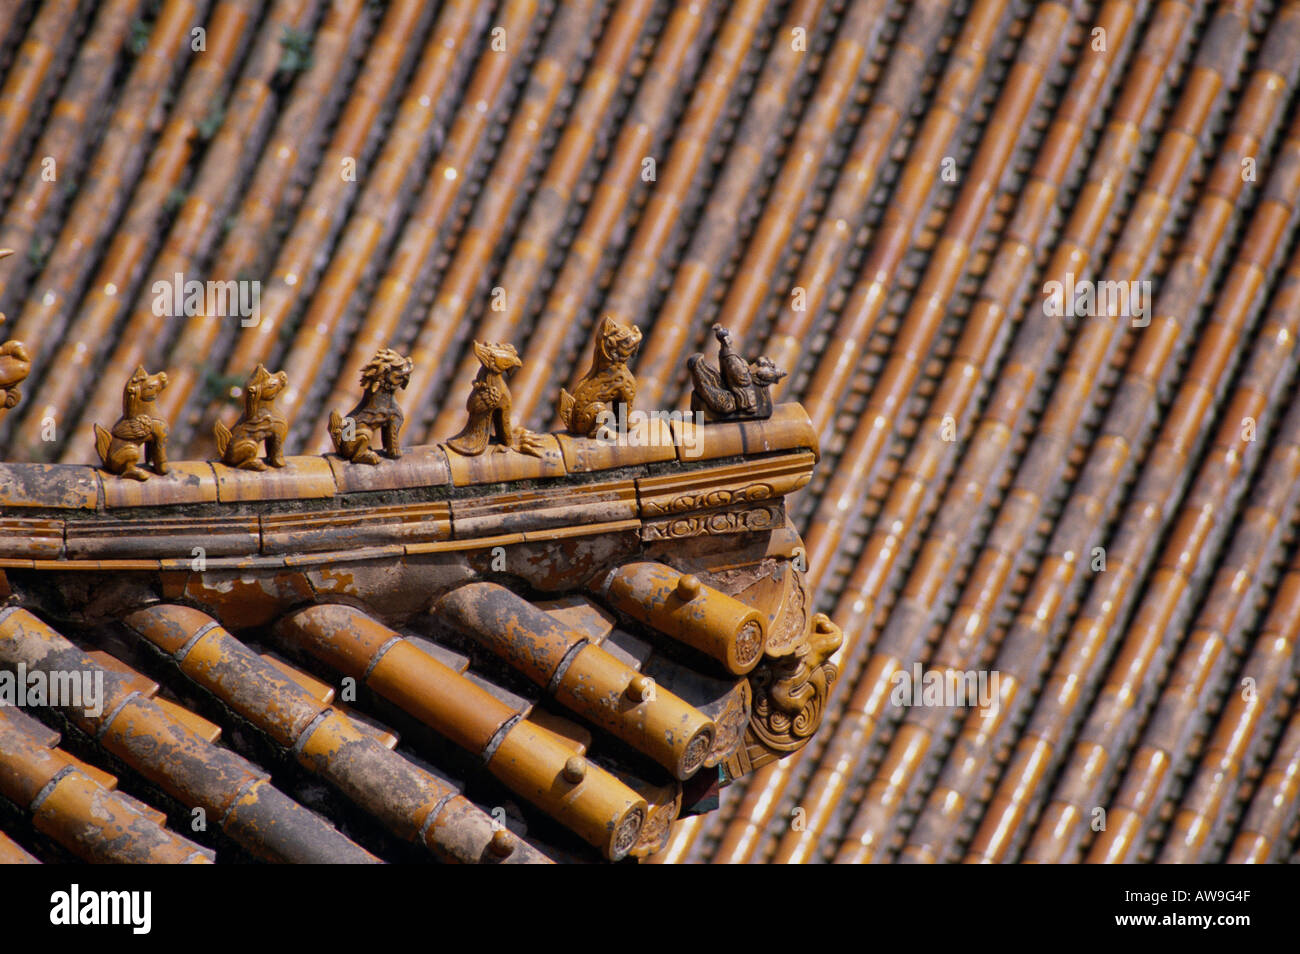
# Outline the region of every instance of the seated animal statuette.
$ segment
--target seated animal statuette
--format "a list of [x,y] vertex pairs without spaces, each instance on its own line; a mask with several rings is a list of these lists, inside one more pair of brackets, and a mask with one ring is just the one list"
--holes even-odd
[[[21,399],[21,392],[18,387],[27,377],[31,368],[31,360],[23,344],[15,340],[0,342],[0,419],[9,410],[17,406]],[[9,249],[0,249],[0,259],[14,253]],[[0,312],[0,324],[4,324],[5,316]]]
[[[217,446],[223,463],[230,467],[261,471],[268,467],[285,467],[284,444],[288,429],[287,420],[275,412],[274,403],[276,397],[287,385],[287,374],[283,371],[271,374],[259,363],[245,386],[243,415],[233,427],[228,429],[222,422],[217,421],[214,429]],[[264,443],[265,462],[258,457]]]
[[378,465],[381,458],[374,448],[382,445],[384,455],[392,459],[401,458],[400,433],[405,418],[396,400],[396,392],[409,384],[412,368],[411,359],[386,348],[379,351],[362,369],[361,380],[363,395],[359,403],[345,416],[340,416],[337,411],[330,411],[329,433],[338,454],[354,463]]
[[543,453],[536,443],[536,436],[521,426],[514,426],[512,420],[512,398],[505,378],[522,364],[513,345],[508,343],[481,343],[476,340],[473,344],[475,354],[482,366],[474,379],[467,402],[468,421],[460,432],[445,442],[446,446],[465,456],[479,456],[491,446],[498,451],[513,450],[539,457]]
[[139,465],[142,458],[147,458],[156,474],[168,473],[166,453],[168,430],[166,422],[154,414],[154,399],[168,384],[166,373],[149,374],[143,366],[138,366],[128,380],[123,390],[122,415],[109,431],[95,423],[96,448],[105,470],[109,473],[140,481],[148,480],[150,473]]
[[596,437],[604,415],[618,416],[620,403],[630,412],[636,393],[636,381],[627,363],[634,358],[642,340],[642,332],[636,327],[623,324],[611,315],[603,317],[597,328],[591,367],[571,394],[565,389],[561,389],[558,408],[560,417],[569,433],[587,437]]

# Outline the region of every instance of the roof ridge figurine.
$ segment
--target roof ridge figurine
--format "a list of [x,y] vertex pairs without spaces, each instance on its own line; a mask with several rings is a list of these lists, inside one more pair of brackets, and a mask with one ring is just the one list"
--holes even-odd
[[122,414],[110,430],[106,430],[97,423],[93,425],[96,441],[96,449],[106,472],[139,481],[146,481],[151,473],[138,465],[143,457],[149,461],[154,471],[160,475],[168,473],[166,453],[168,430],[166,421],[154,415],[154,400],[169,383],[165,373],[150,374],[139,364],[128,380],[123,390]]
[[382,442],[383,454],[393,460],[401,458],[400,432],[404,422],[404,416],[394,394],[408,385],[413,367],[411,359],[387,348],[378,351],[361,371],[362,398],[346,417],[331,409],[328,430],[337,454],[354,463],[378,465],[381,458],[374,448]]
[[[244,390],[244,412],[233,428],[228,428],[220,421],[216,422],[214,429],[217,446],[223,463],[230,467],[261,471],[269,466],[279,468],[286,465],[283,447],[288,429],[287,419],[275,413],[274,402],[279,393],[287,387],[287,375],[283,370],[271,375],[260,362],[248,380]],[[265,462],[257,457],[264,441],[266,454]]]
[[543,456],[536,435],[521,426],[514,426],[512,420],[512,398],[506,380],[507,376],[522,365],[514,346],[509,343],[487,343],[473,341],[473,351],[482,366],[474,378],[466,404],[468,419],[462,430],[444,443],[448,447],[465,456],[478,456],[492,446],[499,451],[512,450],[538,457]]
[[721,325],[714,324],[713,332],[719,343],[719,362],[716,368],[706,361],[703,354],[697,352],[686,361],[694,384],[691,400],[691,411],[704,411],[711,420],[766,419],[771,417],[773,405],[769,387],[787,375],[786,371],[777,367],[767,356],[761,356],[751,363],[733,350],[730,331]]
[[618,415],[618,405],[623,403],[630,412],[638,385],[627,364],[636,354],[643,339],[639,328],[621,323],[612,315],[604,315],[597,327],[594,340],[592,364],[572,393],[561,387],[558,405],[559,416],[569,433],[594,438],[600,428],[602,416],[607,413]]
[[[14,339],[0,343],[0,418],[19,403],[22,395],[18,387],[27,377],[31,368],[31,360],[22,343]],[[12,249],[0,249],[0,259],[13,254]],[[0,325],[4,322],[5,316],[0,312]]]

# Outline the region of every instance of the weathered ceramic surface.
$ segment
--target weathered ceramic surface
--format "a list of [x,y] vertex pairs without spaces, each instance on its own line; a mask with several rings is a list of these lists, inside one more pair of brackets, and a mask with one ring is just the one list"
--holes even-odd
[[[395,543],[433,543],[443,538],[472,539],[549,531],[551,537],[563,536],[565,529],[619,524],[780,498],[808,483],[815,458],[805,450],[814,438],[799,407],[782,405],[770,421],[704,425],[692,469],[677,471],[673,446],[649,453],[642,445],[620,446],[593,439],[548,435],[539,440],[540,456],[505,450],[468,458],[440,445],[409,448],[400,460],[384,460],[375,466],[356,465],[335,457],[288,456],[283,467],[253,472],[216,462],[175,461],[166,474],[135,482],[85,466],[0,463],[0,496],[7,511],[119,511],[111,520],[86,515],[83,527],[71,512],[61,519],[74,537],[96,526],[122,526],[124,508],[148,508],[149,521],[159,521],[149,535],[166,559],[179,556],[179,546],[168,543],[167,525],[182,535],[190,518],[206,532],[259,519],[262,535],[279,534],[296,522],[304,533],[295,549],[306,552]],[[244,554],[250,557],[286,549],[282,543],[250,547]],[[121,552],[136,557],[144,550],[122,534]],[[580,481],[566,482],[566,460],[575,460]],[[371,494],[391,490],[383,505],[370,505]],[[753,457],[751,463],[710,463],[728,457]],[[358,540],[349,528],[372,527]],[[443,499],[442,509],[427,500],[429,493]],[[286,510],[286,503],[302,503],[305,509]],[[326,509],[313,502],[331,497]],[[110,545],[99,556],[110,557]]]
[[[326,818],[376,819],[357,844],[386,860],[428,851],[469,859],[646,857],[667,861],[1267,861],[1294,857],[1300,727],[1290,682],[1300,607],[1292,528],[1300,502],[1300,413],[1293,395],[1300,322],[1300,261],[1291,242],[1300,184],[1300,10],[1293,4],[909,2],[504,3],[490,23],[475,0],[261,4],[275,29],[249,30],[245,15],[208,17],[206,54],[189,56],[192,16],[159,16],[146,33],[112,4],[83,24],[65,3],[27,3],[0,24],[0,196],[0,310],[0,606],[18,606],[136,686],[165,685],[174,721],[231,748],[258,732],[121,626],[123,612],[160,604],[210,615],[263,666],[340,714],[314,742],[308,801],[327,787]],[[623,801],[554,822],[525,759],[485,766],[373,689],[343,703],[340,673],[272,632],[284,615],[336,603],[365,614],[526,720],[515,741],[542,730],[557,791],[587,784],[580,757],[616,778]],[[5,824],[0,858],[103,856],[116,832],[76,842],[86,812],[145,826],[131,859],[193,857],[119,788],[105,765],[147,788],[149,762],[98,750],[78,761],[38,734],[0,747],[27,786],[72,769],[44,810]],[[759,612],[765,660],[741,678],[714,656],[606,604],[599,588],[612,570],[653,563]],[[586,639],[544,687],[514,668],[479,631],[442,625],[426,608],[462,586],[501,585]],[[123,384],[137,366],[168,375],[153,417],[168,423],[169,472],[129,481],[97,468],[95,429],[121,416]],[[715,726],[704,768],[683,781],[577,675],[618,696],[635,723],[649,679]],[[365,367],[385,347],[410,357],[400,461],[343,441]],[[285,371],[275,403],[292,459],[262,475],[221,464],[214,434],[237,427],[251,368]],[[511,344],[510,425],[450,451],[482,367],[473,342]],[[997,674],[996,707],[926,703],[924,685]],[[748,387],[777,372],[772,418],[701,427],[684,415],[747,416]],[[619,445],[593,439],[588,419],[612,402],[660,415],[618,421]],[[363,738],[367,769],[401,778],[385,795],[348,777],[342,754]],[[197,315],[225,283],[262,296]],[[622,836],[597,845],[592,819],[617,817]],[[245,840],[240,861],[292,850]],[[487,801],[438,801],[469,781]],[[245,833],[291,815],[261,815],[257,797]],[[714,323],[731,332],[726,354],[715,352]]]
[[[233,633],[273,630],[277,642],[360,684],[480,763],[501,785],[552,818],[605,858],[643,857],[662,847],[683,804],[683,786],[701,772],[719,771],[729,781],[783,753],[750,727],[755,667],[771,667],[801,646],[808,620],[790,626],[779,603],[787,590],[756,585],[778,562],[794,580],[783,497],[808,483],[814,464],[810,430],[797,428],[798,410],[783,408],[775,422],[747,422],[751,437],[719,433],[740,424],[705,425],[708,451],[689,463],[679,459],[670,426],[641,434],[669,441],[655,452],[579,436],[535,436],[537,455],[501,445],[469,457],[445,445],[419,446],[373,464],[338,457],[286,457],[283,466],[256,470],[183,460],[143,482],[88,468],[11,465],[11,497],[42,517],[6,518],[29,531],[25,545],[0,555],[7,579],[26,605],[74,614],[80,624],[125,625],[175,660],[181,672],[355,798],[394,834],[413,841],[411,812],[432,798],[448,812],[446,788],[397,756],[400,735],[339,701],[334,687],[275,654],[252,654]],[[146,720],[155,735],[183,737],[200,759],[184,782],[169,775],[164,754],[130,764],[167,785],[200,786],[222,771],[224,749],[208,751],[221,729],[182,707],[154,708],[130,717]],[[438,856],[467,860],[534,860],[517,841],[499,835],[466,802],[452,829],[422,822],[423,843]],[[395,628],[433,619],[520,674],[520,696],[442,659],[448,633],[433,654]],[[259,857],[370,858],[369,854],[307,815],[272,845],[231,821]],[[20,642],[78,650],[54,629],[22,609]],[[355,746],[374,771],[396,772],[403,779],[394,793],[358,783]],[[267,788],[256,825],[271,825],[298,806]],[[691,572],[640,560],[667,538],[677,543],[671,559]],[[124,690],[144,677],[118,660],[109,669]],[[510,588],[558,597],[555,614]],[[766,450],[747,459],[730,451],[752,439]],[[774,597],[751,606],[730,594],[746,583],[746,594]],[[681,607],[663,604],[661,575],[680,598]],[[599,734],[600,765],[587,758],[594,739],[583,723]],[[783,638],[768,640],[770,620],[779,620]],[[756,559],[770,570],[736,574]]]

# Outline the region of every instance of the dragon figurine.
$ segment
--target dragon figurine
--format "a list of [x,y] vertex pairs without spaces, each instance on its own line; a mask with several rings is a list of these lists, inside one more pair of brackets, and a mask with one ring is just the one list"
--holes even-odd
[[154,415],[154,399],[168,384],[166,373],[149,374],[143,366],[138,366],[128,380],[123,390],[122,415],[109,431],[95,423],[96,448],[105,470],[110,473],[139,481],[146,481],[151,473],[138,465],[142,458],[147,458],[156,474],[168,473],[166,454],[168,430],[166,421]]
[[566,389],[561,389],[558,406],[559,415],[569,433],[594,438],[600,428],[602,415],[609,413],[617,414],[619,403],[630,410],[636,394],[636,381],[627,364],[635,356],[642,340],[642,333],[637,327],[625,325],[612,316],[606,314],[597,327],[592,364],[571,395]]
[[[769,753],[791,752],[801,747],[820,725],[830,687],[838,675],[838,668],[830,659],[843,642],[843,631],[823,613],[817,613],[812,618],[806,639],[798,644],[795,651],[759,668],[751,677],[753,692],[753,713],[748,732]],[[771,758],[760,750],[752,754],[754,767]]]
[[540,457],[542,452],[536,441],[536,436],[521,426],[517,427],[512,424],[512,398],[505,378],[522,364],[513,345],[508,343],[483,343],[474,341],[473,351],[482,366],[474,379],[467,402],[468,420],[460,432],[445,442],[446,446],[465,456],[478,456],[492,446],[498,451],[512,450]]
[[360,401],[345,418],[336,411],[330,411],[329,433],[338,454],[354,463],[379,465],[381,456],[373,449],[382,442],[384,454],[393,460],[401,457],[400,432],[405,418],[396,400],[396,392],[408,385],[412,370],[412,360],[386,348],[379,351],[362,369],[361,380],[363,395]]
[[687,363],[694,385],[691,401],[691,411],[704,411],[714,420],[765,419],[771,417],[773,405],[769,387],[786,376],[787,372],[779,368],[765,355],[750,363],[733,350],[730,331],[720,325],[714,325],[713,332],[719,343],[719,362],[716,368],[707,362],[702,354],[697,353],[688,358]]
[[[259,363],[245,385],[244,414],[230,430],[220,421],[216,422],[214,430],[218,451],[222,456],[222,462],[230,467],[261,471],[266,470],[268,466],[279,468],[285,466],[283,446],[288,430],[287,420],[274,412],[274,399],[287,385],[287,374],[283,371],[271,374]],[[257,456],[264,441],[266,452],[265,463]]]

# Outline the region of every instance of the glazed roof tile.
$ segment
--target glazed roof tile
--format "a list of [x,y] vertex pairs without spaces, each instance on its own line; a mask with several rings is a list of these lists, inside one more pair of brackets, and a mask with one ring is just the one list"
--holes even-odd
[[[243,766],[269,801],[219,837],[193,839],[156,823],[169,798],[220,809],[171,768],[0,708],[15,826],[0,836],[0,860],[202,860],[335,850],[393,859],[736,861],[1264,861],[1294,856],[1300,734],[1293,655],[1300,588],[1294,530],[1300,499],[1300,414],[1295,397],[1300,173],[1300,3],[935,0],[703,4],[668,0],[473,3],[138,0],[103,3],[84,31],[65,30],[70,5],[46,0],[0,22],[0,247],[0,305],[32,359],[21,402],[0,423],[0,662],[11,668],[41,639],[134,694],[120,714],[173,734],[201,765]],[[691,389],[685,363],[717,322],[786,371],[773,419],[702,426],[633,422],[632,446],[547,434],[538,452],[464,456],[442,443],[464,423],[476,341],[513,341],[523,364],[511,381],[516,425],[560,427],[555,398],[590,366],[592,328],[607,313],[641,328],[638,408],[685,409]],[[746,622],[772,659],[818,635],[817,609],[843,627],[829,682],[812,739],[765,765],[753,738],[772,700],[733,658]],[[329,412],[353,406],[360,370],[382,346],[414,356],[402,458],[370,467],[330,454]],[[116,420],[124,381],[138,363],[169,376],[155,406],[170,425],[171,473],[136,483],[95,468],[93,424]],[[244,378],[257,363],[287,371],[288,467],[258,474],[219,463],[212,426],[238,418]],[[259,279],[261,322],[154,314],[152,281]],[[1051,282],[1141,282],[1150,322],[1049,313]],[[997,674],[997,709],[896,704],[892,688],[912,672]],[[74,823],[99,806],[140,834],[119,858]],[[258,843],[262,811],[292,814],[289,848]],[[717,811],[678,818],[715,771],[726,781]],[[81,591],[107,573],[121,581],[94,602]],[[206,51],[189,50],[194,25],[206,27]],[[656,718],[692,729],[669,741]],[[499,572],[495,547],[524,559]],[[32,709],[65,730],[77,719]],[[546,785],[582,793],[561,805]]]

